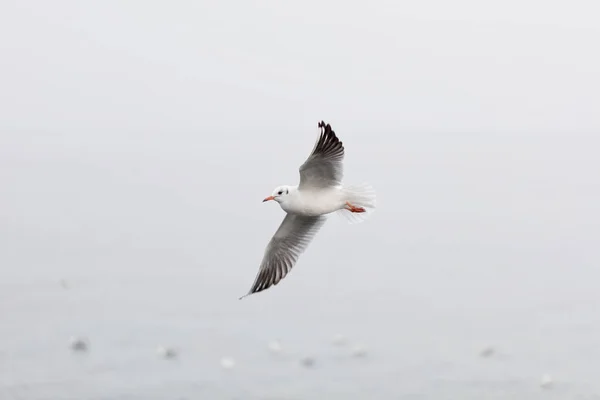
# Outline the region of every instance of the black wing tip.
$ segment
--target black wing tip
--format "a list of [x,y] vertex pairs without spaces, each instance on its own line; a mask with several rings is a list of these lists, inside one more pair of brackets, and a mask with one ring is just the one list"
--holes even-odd
[[280,280],[272,282],[269,284],[265,284],[265,281],[261,280],[261,281],[255,283],[250,291],[246,294],[240,297],[238,300],[241,300],[251,295],[262,292],[276,285],[281,282],[282,278]]
[[238,298],[240,299],[237,300],[241,300],[253,294],[257,293],[256,291],[252,290],[250,291],[244,295]]
[[241,300],[255,293],[257,293],[257,292],[254,287],[252,289],[242,296],[241,297],[240,296],[238,300]]
[[322,119],[319,123],[318,121],[318,128],[320,128],[324,134],[331,133],[335,136],[335,133],[329,123],[325,123]]
[[318,124],[318,126],[321,130],[320,136],[318,140],[315,148],[312,154],[320,153],[335,152],[339,152],[343,154],[344,148],[343,143],[337,136],[329,123],[325,123],[322,119]]
[[251,289],[249,292],[244,295],[238,298],[240,299],[237,300],[241,300],[251,295],[261,292],[266,289],[268,288],[267,286],[267,288],[263,288],[259,289],[255,288]]

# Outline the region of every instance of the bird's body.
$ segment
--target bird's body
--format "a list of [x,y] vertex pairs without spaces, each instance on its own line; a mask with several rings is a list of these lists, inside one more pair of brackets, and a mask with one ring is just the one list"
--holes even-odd
[[296,186],[279,186],[264,201],[275,200],[287,214],[267,247],[258,274],[248,295],[264,290],[277,283],[287,275],[310,242],[327,219],[326,215],[338,211],[351,222],[359,222],[365,219],[369,211],[375,209],[375,193],[369,185],[353,186],[342,186],[344,148],[329,124],[320,121],[321,132],[313,150],[305,162],[300,168],[300,183]]
[[345,204],[345,198],[342,186],[319,188],[310,188],[303,190],[299,190],[297,186],[289,186],[289,194],[287,200],[280,203],[281,208],[287,213],[297,214],[307,216],[318,216],[331,213],[344,208]]

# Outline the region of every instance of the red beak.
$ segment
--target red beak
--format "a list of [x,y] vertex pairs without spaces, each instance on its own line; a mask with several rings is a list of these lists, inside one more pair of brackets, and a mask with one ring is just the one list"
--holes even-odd
[[274,200],[274,196],[270,196],[266,197],[263,201],[264,202],[272,200]]

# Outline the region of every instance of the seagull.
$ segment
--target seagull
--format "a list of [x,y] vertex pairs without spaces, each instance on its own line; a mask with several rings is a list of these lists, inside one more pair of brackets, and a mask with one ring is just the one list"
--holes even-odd
[[328,214],[336,212],[352,223],[364,221],[369,213],[375,210],[375,192],[370,185],[342,186],[344,150],[343,144],[338,138],[330,125],[322,121],[317,124],[320,132],[312,151],[306,160],[299,168],[300,182],[295,186],[288,185],[278,186],[263,202],[276,201],[287,214],[267,246],[257,275],[249,292],[240,299],[278,284],[290,271],[326,220]]

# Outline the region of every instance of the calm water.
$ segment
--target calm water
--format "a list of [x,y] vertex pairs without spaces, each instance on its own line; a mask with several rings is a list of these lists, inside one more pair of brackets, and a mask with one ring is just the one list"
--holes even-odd
[[[353,161],[348,163],[347,183],[370,182],[378,192],[378,210],[366,223],[351,225],[333,215],[280,286],[239,301],[251,285],[266,244],[284,216],[280,208],[260,202],[276,185],[297,181],[297,169],[305,154],[297,149],[311,146],[313,134],[284,136],[274,128],[258,136],[238,134],[160,136],[118,137],[66,135],[63,142],[49,136],[13,135],[3,151],[0,222],[0,399],[43,399],[384,399],[596,399],[600,394],[600,318],[598,226],[597,148],[590,139],[547,135],[412,135],[354,136]],[[365,359],[351,358],[348,348],[333,347],[330,339],[339,332],[369,351]],[[83,355],[69,349],[71,335],[88,337],[91,349]],[[162,360],[155,352],[159,345],[176,347],[178,359]],[[266,345],[279,338],[285,352],[272,355]],[[550,391],[540,388],[540,379],[548,373],[556,383]],[[222,370],[221,358],[233,357],[237,364],[233,370]],[[307,369],[298,362],[304,356],[315,356],[315,368]],[[478,354],[491,345],[497,352],[485,359]],[[68,290],[59,285],[62,278],[70,284]]]
[[[299,3],[238,1],[233,12],[231,2],[189,1],[36,1],[1,0],[0,5],[0,383],[0,400],[389,400],[487,400],[600,400],[600,156],[600,96],[597,8],[536,1],[475,2],[471,1],[385,2],[373,7],[317,1]],[[332,125],[346,149],[343,184],[371,183],[377,193],[377,212],[365,223],[352,226],[332,215],[288,277],[277,287],[239,301],[250,287],[266,245],[284,216],[279,206],[260,202],[277,186],[298,183],[298,169],[313,148],[321,118]],[[79,354],[70,349],[70,336],[88,337],[90,350]],[[180,354],[175,360],[158,357],[157,346],[173,346]],[[349,350],[359,344],[368,350],[367,358],[352,358]],[[330,341],[338,332],[348,338],[348,347],[334,347]],[[280,339],[284,352],[272,355],[266,344]],[[545,373],[555,380],[551,390],[539,387]],[[224,371],[219,361],[232,356],[236,368]],[[302,366],[301,358],[315,357],[314,369]],[[480,352],[491,345],[497,352],[483,359]]]
[[[572,303],[530,301],[516,307],[514,301],[490,303],[481,288],[459,288],[460,279],[447,276],[431,282],[427,290],[402,287],[402,294],[383,285],[374,292],[338,288],[336,293],[316,289],[296,291],[295,285],[281,285],[271,292],[238,301],[225,282],[206,282],[198,272],[177,270],[175,275],[126,275],[109,269],[105,275],[67,279],[69,287],[64,289],[57,279],[14,279],[1,285],[0,370],[0,399],[430,399],[600,399],[600,382],[596,377],[600,362],[600,327],[593,303],[586,307],[584,298],[573,298]],[[85,335],[91,344],[88,353],[75,353],[68,348],[70,335]],[[162,359],[155,353],[158,345],[172,346],[178,350],[177,359]],[[284,348],[280,354],[270,353],[266,343],[278,338]],[[365,358],[352,357],[351,347],[362,344],[369,352]],[[538,385],[543,374],[551,374],[555,386],[545,390]],[[219,364],[224,355],[236,359],[236,367],[225,371]],[[331,339],[337,332],[347,336],[347,346],[334,346]],[[314,368],[305,368],[299,360],[309,355],[316,359]],[[494,346],[495,353],[486,359],[478,353],[487,346]],[[467,301],[481,294],[482,305]]]

